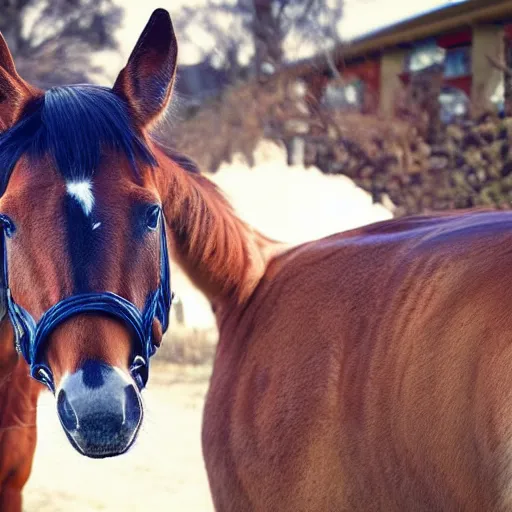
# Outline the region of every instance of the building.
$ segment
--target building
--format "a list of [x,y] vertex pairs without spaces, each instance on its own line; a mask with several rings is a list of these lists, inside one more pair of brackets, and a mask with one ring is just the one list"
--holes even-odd
[[[452,4],[381,29],[338,47],[333,52],[330,66],[324,54],[290,66],[294,74],[303,78],[307,84],[311,94],[321,101],[368,112],[392,113],[397,89],[411,81],[416,74],[432,66],[440,66],[442,74],[441,104],[446,114],[463,114],[471,101],[490,102],[503,108],[504,92],[503,71],[495,63],[512,65],[512,0],[468,0],[462,3]],[[333,63],[343,80],[332,86]]]

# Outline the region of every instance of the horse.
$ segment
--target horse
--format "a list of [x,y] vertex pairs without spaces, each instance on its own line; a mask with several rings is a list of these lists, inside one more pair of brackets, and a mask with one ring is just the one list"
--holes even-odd
[[295,246],[272,241],[241,220],[220,192],[187,158],[166,150],[153,132],[172,98],[178,48],[169,13],[161,9],[154,11],[112,89],[89,85],[59,86],[44,92],[25,82],[18,74],[5,40],[0,40],[0,214],[3,260],[0,335],[0,511],[20,512],[23,486],[29,477],[36,441],[36,401],[45,384],[55,396],[58,417],[72,446],[87,458],[117,457],[133,446],[143,418],[141,394],[149,378],[150,359],[161,342],[172,301],[168,260],[173,259],[210,301],[218,324],[219,338],[204,408],[201,444],[214,507],[218,511],[452,511],[512,510],[512,342],[512,213],[507,211],[460,211],[387,220]]

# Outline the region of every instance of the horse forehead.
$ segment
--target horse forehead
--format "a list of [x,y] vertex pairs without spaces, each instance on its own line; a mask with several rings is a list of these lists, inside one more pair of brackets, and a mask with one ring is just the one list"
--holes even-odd
[[103,165],[93,173],[83,177],[63,176],[50,159],[36,161],[23,156],[11,177],[5,193],[0,199],[0,209],[10,211],[17,216],[27,217],[28,212],[25,206],[28,202],[35,206],[29,211],[40,216],[45,211],[50,215],[55,215],[55,209],[61,209],[62,200],[72,200],[83,212],[91,220],[99,215],[122,216],[131,210],[130,206],[139,203],[151,203],[158,202],[158,194],[152,185],[152,181],[147,179],[145,174],[138,179],[131,170],[126,168],[122,159],[113,159],[107,154]]

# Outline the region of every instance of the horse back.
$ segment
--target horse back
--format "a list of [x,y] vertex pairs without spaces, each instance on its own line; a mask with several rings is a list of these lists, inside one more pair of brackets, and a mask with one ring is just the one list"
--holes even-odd
[[504,212],[476,213],[386,222],[300,246],[274,260],[249,302],[225,315],[220,322],[220,339],[204,416],[203,446],[213,497],[217,510],[310,510],[506,510],[512,507],[509,491],[512,474],[512,319],[509,313],[512,302],[512,214]]

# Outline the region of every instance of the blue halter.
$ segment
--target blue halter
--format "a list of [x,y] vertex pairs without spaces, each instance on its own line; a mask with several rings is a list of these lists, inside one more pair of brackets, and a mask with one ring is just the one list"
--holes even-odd
[[104,313],[119,319],[133,330],[135,344],[130,371],[140,389],[146,385],[149,371],[149,359],[155,353],[157,348],[152,332],[153,319],[157,319],[161,325],[163,334],[168,329],[169,315],[173,297],[170,286],[170,272],[164,221],[160,212],[160,283],[157,290],[149,294],[142,312],[130,301],[112,292],[83,293],[68,297],[55,304],[43,314],[38,322],[23,308],[16,303],[9,289],[6,239],[11,237],[15,230],[13,222],[6,215],[0,215],[0,223],[3,228],[0,236],[3,254],[3,281],[0,285],[5,289],[6,294],[0,302],[1,309],[6,309],[14,329],[16,350],[21,353],[30,367],[31,376],[55,392],[55,387],[52,372],[44,360],[42,347],[49,335],[57,326],[74,315],[86,312]]

